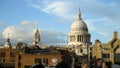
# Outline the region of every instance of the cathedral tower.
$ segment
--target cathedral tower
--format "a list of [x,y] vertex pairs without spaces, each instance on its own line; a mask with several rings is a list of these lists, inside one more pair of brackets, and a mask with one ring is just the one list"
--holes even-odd
[[40,34],[38,28],[35,32],[34,37],[32,45],[31,43],[32,47],[33,46],[42,44],[40,42]]
[[12,48],[9,37],[9,32],[8,34],[8,38],[5,44],[4,43],[4,48],[8,49],[11,48]]
[[34,41],[36,44],[40,44],[40,34],[38,29],[37,29],[34,36]]

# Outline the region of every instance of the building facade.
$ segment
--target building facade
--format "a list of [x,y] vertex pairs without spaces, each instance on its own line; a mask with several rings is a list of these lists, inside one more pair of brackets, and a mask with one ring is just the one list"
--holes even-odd
[[35,61],[39,59],[40,61],[41,59],[42,64],[50,66],[54,66],[61,61],[61,56],[64,56],[62,55],[66,56],[66,61],[70,62],[70,60],[72,60],[71,56],[69,52],[70,51],[65,50],[64,48],[58,47],[58,48],[53,46],[51,47],[52,46],[47,46],[41,45],[40,40],[40,34],[38,28],[35,33],[33,43],[30,45],[25,44],[27,43],[20,42],[15,45],[17,46],[13,46],[11,45],[9,37],[8,38],[4,45],[2,46],[0,46],[0,68],[28,68],[34,64],[35,64]]
[[115,32],[114,33],[112,40],[111,40],[107,43],[100,43],[102,42],[98,40],[97,39],[93,45],[92,50],[92,57],[95,58],[103,58],[104,61],[112,61],[110,62],[114,63],[118,64],[116,63],[120,64],[120,39],[118,38],[118,34],[119,33]]
[[0,68],[14,68],[15,66],[16,56],[17,55],[16,51],[17,53],[16,49],[0,49]]
[[89,48],[91,44],[90,40],[91,42],[90,38],[91,40],[91,36],[89,32],[88,34],[88,28],[86,24],[82,19],[81,17],[80,8],[78,11],[78,18],[72,23],[70,31],[68,35],[68,44],[69,48],[71,48],[75,51],[76,55],[82,56],[87,55],[88,55],[88,50],[89,52],[88,46]]

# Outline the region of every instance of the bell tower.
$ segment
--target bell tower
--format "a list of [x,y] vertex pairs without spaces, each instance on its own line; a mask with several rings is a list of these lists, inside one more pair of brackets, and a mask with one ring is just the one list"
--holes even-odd
[[34,35],[34,40],[35,44],[40,44],[40,34],[38,29],[37,29]]

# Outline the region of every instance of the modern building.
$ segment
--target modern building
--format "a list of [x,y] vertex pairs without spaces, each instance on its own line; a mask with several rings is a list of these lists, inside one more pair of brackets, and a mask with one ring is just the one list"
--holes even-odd
[[98,40],[97,39],[93,45],[92,50],[92,57],[97,59],[98,58],[103,58],[104,61],[111,61],[112,63],[116,63],[120,64],[120,39],[118,38],[118,34],[115,30],[113,37],[112,40],[111,40],[107,43],[102,43],[102,42]]
[[76,20],[72,23],[69,34],[68,35],[68,47],[73,49],[75,51],[76,55],[82,56],[89,55],[87,54],[91,51],[89,51],[89,47],[91,46],[91,41],[90,43],[91,39],[90,41],[91,37],[91,36],[89,32],[88,33],[88,28],[86,24],[82,19],[80,11],[80,7],[78,11],[78,16]]

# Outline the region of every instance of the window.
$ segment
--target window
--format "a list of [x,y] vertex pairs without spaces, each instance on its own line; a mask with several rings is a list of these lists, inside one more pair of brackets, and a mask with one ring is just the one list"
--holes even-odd
[[39,63],[43,61],[39,58],[35,58],[35,63]]
[[81,50],[80,48],[80,52],[83,52],[82,48]]
[[115,58],[120,58],[120,53],[115,53]]
[[46,63],[48,66],[48,58],[46,58]]
[[5,59],[3,59],[3,62],[5,62]]
[[43,60],[43,63],[45,63],[45,57]]
[[110,55],[111,54],[103,54],[103,60],[105,61],[109,61]]
[[77,41],[81,41],[81,35],[78,35],[77,37]]
[[115,53],[115,56],[114,54],[115,57],[114,56],[115,61],[116,62],[120,62],[120,53]]
[[15,58],[10,58],[10,62],[15,62],[14,59]]
[[1,62],[5,62],[5,58],[1,58],[0,61]]
[[5,57],[5,52],[1,52],[0,55],[1,57]]
[[111,56],[108,54],[103,54],[103,58],[109,58]]
[[23,68],[32,68],[28,65],[27,65]]
[[15,57],[15,53],[14,52],[10,52],[10,57]]
[[71,37],[70,35],[70,40],[71,42],[75,41],[75,36],[73,34]]

